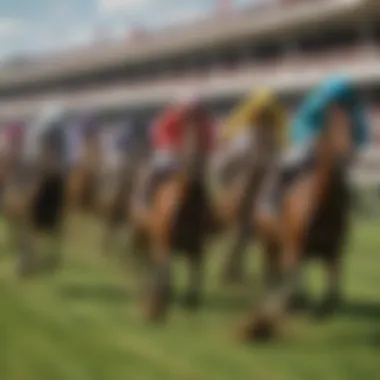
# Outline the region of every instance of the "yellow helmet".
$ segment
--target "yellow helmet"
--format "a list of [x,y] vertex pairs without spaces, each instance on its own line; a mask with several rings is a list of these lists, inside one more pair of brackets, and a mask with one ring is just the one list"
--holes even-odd
[[226,120],[223,127],[222,138],[229,139],[234,138],[239,131],[249,125],[256,124],[259,116],[265,109],[273,115],[275,124],[281,140],[284,140],[285,129],[286,125],[286,113],[284,108],[276,97],[275,94],[268,90],[262,90],[258,92],[254,92],[239,104],[233,110]]

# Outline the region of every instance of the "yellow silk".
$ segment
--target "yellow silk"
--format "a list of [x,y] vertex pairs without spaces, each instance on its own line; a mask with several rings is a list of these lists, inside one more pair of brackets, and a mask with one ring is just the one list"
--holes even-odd
[[222,128],[222,139],[231,140],[244,128],[257,124],[257,120],[260,113],[265,109],[269,110],[274,117],[276,127],[282,143],[286,143],[285,136],[287,119],[285,109],[280,103],[273,93],[269,91],[261,91],[259,92],[254,92],[235,107],[226,120]]

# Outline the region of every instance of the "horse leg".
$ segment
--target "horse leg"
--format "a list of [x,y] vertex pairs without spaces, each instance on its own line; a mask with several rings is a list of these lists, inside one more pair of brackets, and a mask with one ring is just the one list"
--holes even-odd
[[289,312],[299,312],[307,310],[311,306],[311,302],[306,290],[304,286],[304,281],[301,270],[295,274],[295,289],[293,293],[290,297],[287,308]]
[[277,287],[267,295],[257,315],[249,319],[244,331],[246,336],[251,338],[264,339],[273,337],[275,331],[289,309],[289,306],[297,293],[299,287],[301,264],[301,259],[304,252],[305,240],[307,237],[309,221],[312,214],[316,207],[316,202],[319,187],[314,185],[314,181],[308,181],[307,177],[301,182],[300,182],[293,192],[282,200],[282,214],[278,219],[277,236],[281,248],[279,263],[281,270],[282,277]]
[[264,253],[263,257],[264,263],[263,262],[264,270],[264,280],[265,288],[269,291],[275,288],[279,283],[281,279],[281,272],[279,262],[279,248],[274,242],[270,241],[265,241],[263,244],[263,253]]
[[326,273],[327,277],[327,282],[328,284],[326,293],[320,304],[316,310],[316,316],[320,318],[324,318],[333,314],[339,305],[341,298],[341,261],[339,256],[337,256],[325,262]]
[[244,282],[244,277],[243,273],[244,261],[246,249],[248,245],[250,237],[248,232],[244,228],[239,228],[236,239],[234,241],[232,249],[229,254],[225,265],[223,270],[222,279],[223,282],[229,284],[238,284]]
[[195,309],[199,307],[200,303],[200,299],[201,291],[203,283],[203,259],[201,253],[196,255],[192,255],[189,259],[190,271],[189,286],[187,291],[184,296],[183,303],[184,307],[191,309]]
[[156,321],[165,317],[168,309],[172,293],[172,279],[171,256],[170,246],[164,238],[159,234],[155,236],[159,239],[152,239],[150,246],[151,255],[150,282],[148,287],[147,318],[152,321]]
[[289,245],[288,249],[285,244],[284,255],[279,259],[282,275],[277,285],[270,290],[258,311],[255,310],[250,312],[240,332],[240,337],[245,340],[248,339],[266,340],[270,339],[274,336],[276,329],[286,313],[291,300],[296,292],[297,288],[299,268],[299,259],[301,251],[297,245]]
[[[279,284],[281,280],[280,255],[280,251],[278,245],[271,241],[267,241],[263,244],[264,252],[264,281],[267,291],[276,288]],[[295,290],[289,300],[288,307],[288,311],[295,312],[303,310],[309,307],[310,303],[307,295],[303,286],[303,280],[301,271],[298,271],[295,275]]]
[[178,198],[179,190],[177,181],[169,183],[158,196],[158,200],[154,207],[151,215],[149,232],[150,238],[150,254],[151,252],[152,274],[151,276],[152,282],[149,290],[147,315],[150,320],[157,320],[164,317],[168,310],[172,295],[172,270],[171,266],[172,256],[172,247],[173,227],[175,215],[175,211],[179,201]]
[[169,304],[171,299],[172,291],[172,273],[171,263],[169,259],[164,259],[166,260],[154,261],[152,267],[152,271],[151,282],[148,296],[147,315],[148,319],[152,321],[156,321],[165,317],[168,310]]

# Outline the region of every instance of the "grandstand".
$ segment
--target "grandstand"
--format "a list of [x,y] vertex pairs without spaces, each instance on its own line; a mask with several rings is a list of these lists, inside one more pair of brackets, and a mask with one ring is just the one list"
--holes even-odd
[[[33,113],[43,101],[54,99],[62,101],[71,111],[149,108],[161,105],[185,91],[196,89],[222,110],[237,98],[256,87],[270,87],[276,89],[291,104],[307,89],[327,75],[334,73],[348,74],[360,84],[373,109],[374,125],[379,124],[380,76],[380,3],[376,0],[279,0],[262,2],[244,9],[234,10],[203,19],[194,24],[170,27],[154,33],[144,33],[133,39],[85,47],[72,51],[67,51],[27,61],[23,64],[11,64],[0,70],[0,118],[24,117]],[[379,132],[375,138],[380,139]]]
[[34,60],[25,65],[10,65],[0,71],[0,111],[2,118],[31,114],[39,104],[47,99],[61,100],[73,112],[87,109],[132,108],[139,106],[160,105],[184,91],[199,88],[204,96],[215,102],[224,99],[232,100],[255,87],[269,86],[279,91],[289,102],[326,75],[337,72],[348,74],[363,86],[369,100],[376,108],[380,95],[380,3],[376,0],[284,0],[265,2],[240,10],[201,20],[195,25],[170,27],[157,33],[145,34],[133,40],[90,46],[73,51],[68,51]]
[[376,0],[276,0],[261,2],[242,9],[233,9],[204,18],[193,24],[168,27],[159,31],[139,33],[127,40],[103,43],[30,59],[24,59],[22,63],[14,63],[0,69],[0,120],[29,117],[46,101],[57,100],[64,104],[73,113],[88,111],[101,113],[118,112],[127,112],[144,124],[157,109],[184,92],[198,91],[222,114],[227,111],[236,100],[254,88],[267,87],[275,89],[290,107],[297,102],[305,91],[325,77],[334,73],[346,74],[353,78],[361,88],[370,106],[375,146],[363,159],[355,173],[360,182],[380,183],[380,153],[376,147],[380,140],[380,2]]

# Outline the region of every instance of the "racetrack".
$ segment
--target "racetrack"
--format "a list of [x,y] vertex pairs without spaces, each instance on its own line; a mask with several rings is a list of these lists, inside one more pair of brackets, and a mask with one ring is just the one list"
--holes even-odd
[[[198,314],[190,315],[176,305],[167,324],[160,326],[147,326],[139,317],[135,293],[133,269],[128,270],[116,259],[103,258],[97,249],[99,230],[95,224],[85,225],[70,236],[66,248],[65,266],[56,276],[20,281],[14,276],[12,259],[9,252],[1,252],[0,265],[0,380],[153,380],[189,379],[200,380],[250,379],[267,380],[303,380],[378,379],[380,372],[380,222],[357,222],[349,251],[345,280],[346,303],[333,320],[318,324],[306,315],[288,323],[281,343],[262,345],[244,345],[234,340],[234,327],[247,308],[249,294],[243,290],[223,290],[218,284],[216,272],[221,246],[215,248],[210,256],[204,305]],[[314,291],[320,290],[321,272],[319,267],[312,265],[311,276]],[[176,280],[182,280],[183,268],[180,262]]]

